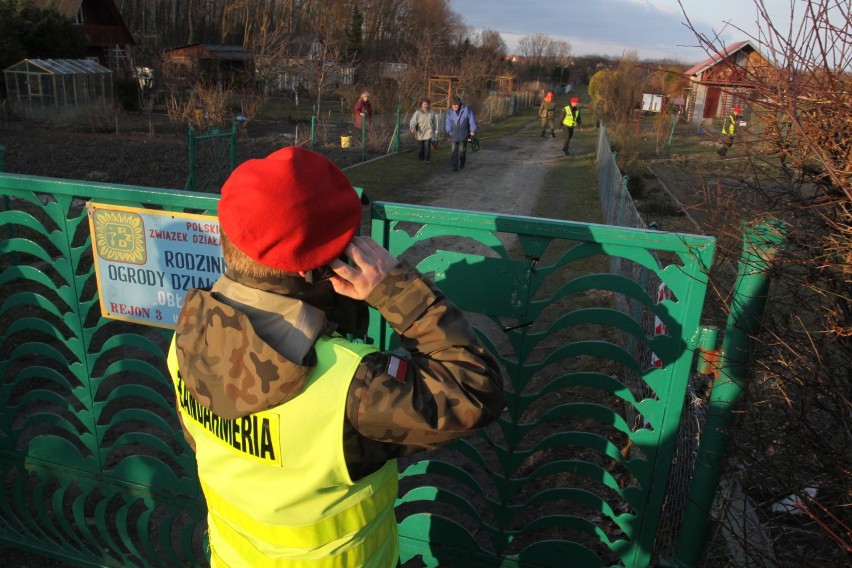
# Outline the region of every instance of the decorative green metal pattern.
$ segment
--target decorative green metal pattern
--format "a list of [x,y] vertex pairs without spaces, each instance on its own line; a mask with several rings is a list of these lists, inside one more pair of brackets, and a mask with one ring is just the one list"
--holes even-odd
[[[373,204],[373,236],[394,253],[430,275],[454,302],[469,313],[482,340],[505,370],[508,407],[498,424],[434,454],[434,458],[404,463],[398,504],[404,561],[419,557],[426,565],[545,566],[574,566],[649,566],[691,360],[714,244],[713,238],[560,221],[380,203]],[[613,256],[638,265],[670,287],[673,298],[659,303],[647,284],[606,272]],[[663,368],[649,367],[624,346],[624,336],[643,343],[663,361]],[[640,318],[614,310],[612,296],[623,296],[639,306]],[[648,393],[633,392],[621,378],[625,369],[641,374]],[[370,331],[386,348],[396,342],[389,328],[374,320]],[[655,336],[644,322],[656,315],[666,324],[668,334]],[[631,408],[644,419],[639,425],[629,423],[624,408]]]
[[[405,560],[418,556],[428,565],[551,566],[645,565],[649,562],[697,325],[706,283],[704,269],[712,259],[713,239],[539,219],[379,204],[374,207],[374,234],[394,252],[431,274],[448,295],[469,313],[482,340],[498,358],[506,375],[508,408],[498,423],[439,452],[403,464],[398,509]],[[0,192],[7,207],[0,213],[0,285],[4,291],[0,311],[0,469],[5,483],[0,498],[0,541],[92,566],[154,566],[205,565],[204,506],[197,484],[194,460],[179,431],[164,361],[170,332],[100,317],[85,210],[85,201],[207,212],[215,211],[216,197],[174,191],[0,174]],[[609,257],[636,264],[670,286],[674,298],[657,304],[647,282],[607,273]],[[663,369],[648,368],[624,344],[623,336],[646,345],[666,363]],[[625,368],[640,374],[649,392],[631,390],[621,378]],[[370,332],[385,346],[395,341],[387,327],[374,320]],[[668,335],[651,336],[647,316],[658,315],[668,326]],[[612,296],[630,298],[639,316],[612,309]],[[648,423],[635,425],[623,409],[635,409]]]
[[205,212],[215,210],[216,200],[187,193],[178,195],[169,191],[4,174],[0,176],[0,191],[9,205],[0,214],[0,222],[6,229],[0,242],[0,285],[4,291],[0,314],[0,361],[2,424],[0,431],[0,467],[5,485],[0,497],[0,541],[91,566],[168,566],[205,564],[203,525],[205,510],[195,475],[195,463],[182,438],[174,411],[172,387],[164,365],[170,332],[101,318],[97,295],[85,204],[87,200],[134,206],[152,206]]

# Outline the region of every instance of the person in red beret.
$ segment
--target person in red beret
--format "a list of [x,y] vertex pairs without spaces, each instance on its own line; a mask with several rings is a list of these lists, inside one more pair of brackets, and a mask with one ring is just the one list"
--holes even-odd
[[723,123],[722,132],[722,142],[720,147],[717,151],[717,154],[721,157],[725,157],[727,152],[733,145],[736,132],[736,129],[740,119],[741,109],[738,107],[734,107],[731,112],[726,118]]
[[541,130],[540,137],[544,137],[547,131],[549,130],[552,138],[555,138],[555,116],[557,108],[554,99],[554,94],[552,91],[548,91],[540,104],[539,113],[541,124]]
[[[397,567],[399,548],[394,510],[398,475],[395,458],[436,447],[494,421],[504,409],[503,386],[498,364],[479,342],[460,310],[414,268],[402,263],[371,238],[357,235],[361,220],[361,201],[343,173],[327,158],[304,148],[290,147],[240,165],[223,185],[218,210],[226,271],[210,289],[192,289],[186,295],[168,357],[180,420],[186,439],[195,452],[198,476],[207,504],[211,567],[312,566]],[[401,350],[382,353],[365,341],[369,305],[378,311],[400,336]]]
[[569,146],[574,133],[574,128],[578,126],[582,128],[581,116],[579,106],[579,98],[575,97],[570,99],[569,104],[563,108],[563,116],[562,125],[565,132],[565,136],[562,150],[565,155],[569,155]]

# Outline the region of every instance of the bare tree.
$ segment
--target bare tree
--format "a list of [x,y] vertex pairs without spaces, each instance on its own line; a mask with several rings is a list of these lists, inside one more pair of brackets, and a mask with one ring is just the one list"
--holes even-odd
[[[851,74],[850,0],[814,0],[804,3],[790,3],[790,24],[772,21],[763,0],[753,0],[758,16],[758,32],[753,36],[731,25],[756,45],[772,66],[745,70],[749,90],[737,89],[750,108],[754,144],[748,147],[748,163],[737,168],[742,172],[731,192],[740,208],[724,216],[730,219],[774,217],[786,223],[789,245],[781,257],[775,287],[761,333],[749,393],[749,410],[742,413],[732,452],[736,474],[765,516],[777,558],[783,566],[844,565],[852,548],[852,510],[849,506],[849,467],[852,444],[852,264],[852,79]],[[710,56],[725,53],[719,37],[698,32],[687,17],[687,24]],[[798,514],[772,514],[771,504],[793,494]],[[718,227],[721,234],[734,232],[738,227]]]
[[417,109],[420,100],[428,93],[429,78],[434,75],[449,74],[453,72],[451,68],[446,46],[435,42],[426,33],[414,39],[412,49],[402,57],[402,62],[406,65],[405,69],[397,78],[399,105],[404,109]]
[[570,42],[561,40],[553,40],[550,45],[546,56],[546,60],[554,71],[558,71],[560,84],[565,81],[565,72],[570,64],[572,49]]
[[616,69],[607,69],[597,72],[591,79],[589,85],[589,93],[592,98],[595,112],[605,123],[612,140],[619,152],[620,161],[627,170],[637,155],[636,151],[638,140],[638,123],[636,119],[636,109],[640,107],[643,81],[636,50],[625,52]]
[[552,40],[548,35],[540,33],[522,37],[518,43],[519,54],[524,58],[531,77],[535,77],[536,82],[540,80],[542,72],[550,47]]
[[668,103],[673,99],[680,96],[688,86],[689,80],[682,74],[682,66],[674,64],[661,65],[652,71],[646,82],[647,92],[661,95],[663,99],[662,106],[654,116],[654,129],[656,144],[656,152],[658,156],[662,154],[666,145],[666,141],[671,135],[673,129],[678,120],[677,107]]

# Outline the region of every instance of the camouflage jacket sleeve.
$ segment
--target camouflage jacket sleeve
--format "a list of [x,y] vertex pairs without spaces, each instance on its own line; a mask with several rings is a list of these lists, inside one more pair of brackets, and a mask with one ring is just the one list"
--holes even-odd
[[[378,463],[394,457],[436,447],[496,420],[504,406],[502,377],[496,362],[479,343],[461,311],[415,269],[402,264],[393,269],[366,301],[378,310],[400,336],[403,353],[374,353],[364,359],[352,382],[347,403],[347,419],[354,430],[347,441],[347,461],[351,464],[357,452],[363,460]],[[401,359],[405,372],[395,372]]]

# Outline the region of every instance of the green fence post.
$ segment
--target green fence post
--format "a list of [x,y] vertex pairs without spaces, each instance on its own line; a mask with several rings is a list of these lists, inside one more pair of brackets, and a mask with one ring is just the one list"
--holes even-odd
[[719,329],[717,326],[705,325],[700,329],[700,336],[698,344],[698,359],[696,365],[696,372],[703,375],[715,374],[718,358],[718,352],[716,349]]
[[677,115],[675,115],[673,122],[672,128],[670,134],[666,148],[666,156],[670,155],[670,148],[672,141],[674,132],[677,125],[679,119]]
[[197,180],[196,179],[197,172],[196,171],[196,143],[194,127],[190,126],[188,130],[188,149],[189,171],[185,189],[189,191],[196,191]]
[[367,122],[368,116],[367,118],[366,114],[362,117],[361,138],[361,160],[362,162],[366,161],[366,142]]
[[312,115],[311,120],[310,146],[310,150],[314,150],[315,146],[315,141],[316,125],[317,119],[316,115]]
[[395,136],[393,151],[394,153],[398,153],[400,150],[400,144],[401,112],[402,114],[401,107],[397,107],[396,115]]
[[780,221],[770,220],[753,224],[744,231],[743,249],[719,358],[718,377],[713,386],[705,426],[702,434],[682,523],[683,528],[677,539],[674,561],[676,567],[687,568],[696,566],[702,555],[705,541],[710,509],[717,490],[724,459],[730,439],[730,430],[749,370],[750,336],[757,331],[766,301],[769,282],[768,270],[779,250],[786,243],[786,228]]
[[232,172],[236,169],[237,161],[238,128],[238,122],[234,120],[232,123],[231,139],[230,150],[230,171]]
[[[5,153],[5,147],[0,144],[0,174],[5,170],[5,163],[4,159]],[[4,210],[8,211],[11,210],[11,201],[9,195],[4,195],[3,198]],[[10,223],[8,229],[8,234],[10,239],[14,237],[15,233],[14,228]],[[16,252],[12,257],[14,263],[17,264],[18,262],[18,257]]]

